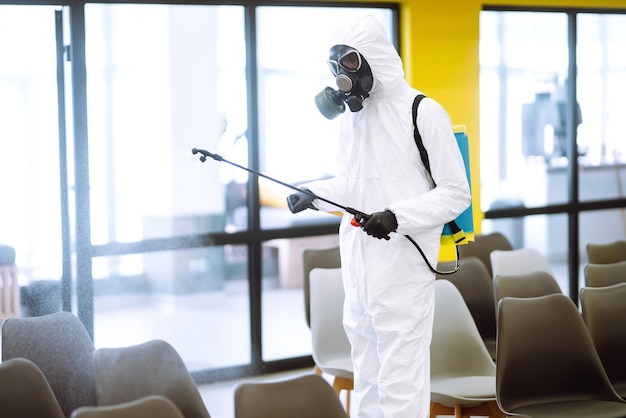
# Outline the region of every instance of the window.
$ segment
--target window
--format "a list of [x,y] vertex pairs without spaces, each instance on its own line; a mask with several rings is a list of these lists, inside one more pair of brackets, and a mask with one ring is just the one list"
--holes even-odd
[[[300,259],[302,248],[336,245],[338,217],[315,212],[292,215],[284,202],[290,190],[225,163],[208,159],[203,164],[191,149],[196,148],[219,154],[233,163],[259,170],[292,185],[333,174],[338,123],[324,119],[314,106],[314,95],[334,82],[326,63],[331,27],[350,15],[368,13],[377,16],[396,40],[395,6],[318,7],[221,4],[76,3],[68,6],[0,6],[0,50],[8,56],[24,56],[16,51],[29,50],[28,60],[5,60],[0,63],[1,136],[14,138],[11,146],[0,142],[0,175],[17,180],[7,186],[24,204],[6,209],[12,220],[0,220],[3,242],[15,245],[21,277],[26,285],[44,281],[51,290],[39,290],[58,301],[49,311],[66,308],[76,312],[93,335],[96,347],[126,346],[157,338],[168,340],[179,352],[199,383],[237,376],[311,365],[309,332],[305,318]],[[55,53],[55,14],[62,9],[65,53],[66,108],[60,106],[68,125],[67,152],[59,142],[57,108],[57,79]],[[70,199],[68,219],[63,217],[60,195]],[[58,181],[64,171],[71,172],[69,185]],[[60,260],[71,260],[67,270]]]
[[[542,251],[557,268],[564,291],[576,298],[580,261],[585,262],[585,245],[590,242],[608,242],[625,237],[626,224],[620,210],[598,211],[624,205],[616,200],[624,198],[624,136],[618,117],[626,108],[626,62],[620,52],[624,47],[626,15],[606,13],[584,13],[574,10],[552,11],[531,10],[501,11],[483,10],[480,16],[481,116],[481,202],[487,219],[482,226],[485,233],[493,229],[504,230],[517,247],[533,247]],[[526,215],[539,213],[554,214],[546,224]],[[584,215],[584,223],[578,223],[578,215]]]

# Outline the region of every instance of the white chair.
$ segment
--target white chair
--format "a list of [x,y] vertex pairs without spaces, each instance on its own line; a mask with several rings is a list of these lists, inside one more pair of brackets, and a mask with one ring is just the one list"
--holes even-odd
[[435,311],[433,327],[433,333],[430,350],[431,360],[431,396],[430,417],[434,418],[439,415],[453,415],[457,417],[474,416],[505,417],[496,404],[495,382],[496,376],[496,366],[484,343],[472,316],[459,290],[449,280],[441,279],[435,281]]
[[312,355],[316,364],[322,371],[334,377],[332,386],[338,396],[342,390],[347,390],[346,412],[350,412],[350,393],[353,388],[353,366],[351,358],[351,347],[343,326],[343,312],[344,292],[341,269],[337,268],[331,269],[314,268],[310,274],[310,325],[312,336]]
[[536,271],[544,271],[554,275],[553,271],[546,257],[537,250],[533,248],[523,248],[511,250],[495,250],[490,253],[490,257],[492,266],[492,279],[499,275],[503,276],[510,275],[528,273]]
[[461,294],[470,312],[479,331],[484,343],[493,359],[495,360],[496,350],[496,306],[494,302],[493,285],[492,277],[482,261],[477,257],[473,256],[463,257],[459,269],[455,274],[449,275],[436,275],[438,280],[445,279],[455,285]]

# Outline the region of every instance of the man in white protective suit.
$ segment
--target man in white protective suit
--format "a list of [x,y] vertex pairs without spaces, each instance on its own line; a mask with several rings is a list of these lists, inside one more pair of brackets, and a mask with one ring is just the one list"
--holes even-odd
[[352,347],[355,382],[354,393],[358,418],[397,418],[428,417],[430,397],[430,346],[434,309],[434,285],[435,277],[416,248],[404,235],[409,235],[420,246],[432,266],[437,264],[443,225],[454,219],[469,206],[471,198],[463,161],[453,133],[450,117],[442,106],[429,97],[421,101],[417,118],[417,124],[428,153],[435,188],[425,168],[415,142],[412,109],[414,98],[420,93],[405,81],[402,62],[379,21],[369,15],[340,26],[334,34],[328,60],[339,90],[328,87],[316,97],[316,104],[324,116],[331,119],[350,108],[342,117],[338,151],[338,173],[336,177],[309,183],[286,199],[293,214],[306,209],[333,211],[338,209],[315,196],[347,205],[371,216],[360,219],[360,227],[351,225],[352,216],[344,216],[339,227],[341,260],[345,291],[344,326]]

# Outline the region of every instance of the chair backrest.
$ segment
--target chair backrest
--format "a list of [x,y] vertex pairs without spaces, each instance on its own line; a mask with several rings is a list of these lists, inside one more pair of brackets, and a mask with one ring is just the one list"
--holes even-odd
[[619,261],[619,262],[603,264],[586,264],[584,269],[585,287],[601,287],[626,282],[626,261]]
[[[341,269],[337,268],[328,269],[316,268],[311,271],[310,278],[311,306],[311,318],[312,354],[315,362],[324,372],[329,362],[341,358],[350,359],[351,347],[343,326],[343,314],[344,292]],[[351,363],[345,367],[349,367],[348,374],[343,373],[343,377],[351,377],[352,370]],[[341,370],[334,370],[330,371],[332,375],[342,375]]]
[[265,382],[248,382],[240,384],[235,390],[235,418],[346,418],[347,415],[339,398],[326,380],[318,375],[311,374],[285,380]]
[[0,323],[5,319],[9,317],[19,317],[21,314],[20,289],[18,279],[18,272],[16,264],[8,264],[6,265],[0,265]]
[[94,354],[94,358],[96,370],[97,405],[112,405],[136,400],[151,395],[159,395],[170,399],[180,410],[186,418],[211,418],[198,389],[182,359],[174,347],[165,341],[156,339],[128,347],[108,348],[99,348]]
[[441,279],[435,281],[435,309],[432,339],[430,348],[431,360],[431,379],[470,376],[495,376],[496,366],[482,339],[472,316],[457,287],[448,280]]
[[14,358],[0,362],[0,409],[2,418],[64,418],[65,416],[53,392],[40,369],[32,361],[22,358]]
[[604,264],[613,263],[626,260],[626,240],[617,240],[609,243],[587,243],[586,248],[588,263],[595,264]]
[[546,257],[537,250],[533,248],[522,248],[508,251],[496,250],[492,251],[490,255],[492,266],[492,277],[499,275],[521,274],[536,271],[545,271],[553,275],[553,271]]
[[322,249],[310,248],[303,250],[302,254],[303,260],[303,282],[305,309],[306,320],[308,325],[310,326],[310,272],[315,268],[337,268],[341,267],[340,254],[339,246],[326,249]]
[[585,287],[581,289],[579,294],[582,310],[582,316],[610,380],[620,395],[626,398],[626,327],[624,323],[626,316],[626,282],[604,287]]
[[504,297],[512,297],[525,298],[541,296],[557,293],[562,293],[562,290],[553,275],[545,271],[538,270],[526,273],[503,275],[497,275],[493,282],[494,306]]
[[77,409],[72,413],[71,418],[184,418],[180,410],[168,399],[162,396],[152,395],[137,400],[119,404],[107,406],[81,407]]
[[456,286],[459,291],[477,326],[484,343],[492,355],[495,356],[496,320],[495,321],[496,307],[494,302],[493,287],[493,281],[483,262],[478,257],[470,256],[462,259],[460,266],[456,273],[449,275],[437,275],[437,279],[444,279],[449,281]]
[[494,232],[487,234],[476,234],[473,242],[458,247],[460,257],[463,261],[468,257],[473,256],[479,258],[485,265],[491,277],[492,277],[492,268],[490,256],[490,253],[495,250],[501,250],[505,251],[514,249],[513,245],[506,236],[499,232]]
[[519,298],[507,297],[500,300],[498,307],[498,330],[496,384],[497,401],[502,411],[509,412],[517,408],[543,403],[579,400],[607,400],[622,402],[610,383],[577,307],[569,297],[563,294],[552,294],[533,298]]
[[2,324],[2,357],[3,361],[19,357],[28,359],[37,365],[46,378],[60,405],[66,417],[70,416],[73,410],[82,406],[94,406],[96,401],[95,378],[95,370],[93,360],[94,344],[83,324],[75,315],[69,312],[64,311],[38,317],[20,318],[7,318]]

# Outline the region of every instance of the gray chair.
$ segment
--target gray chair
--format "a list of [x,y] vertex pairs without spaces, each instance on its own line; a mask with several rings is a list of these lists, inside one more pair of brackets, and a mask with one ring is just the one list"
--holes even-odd
[[0,362],[0,409],[2,418],[64,418],[65,416],[57,400],[41,370],[32,361],[22,358],[15,358]]
[[235,390],[235,418],[346,418],[347,416],[338,397],[325,379],[314,374],[279,381],[261,382],[248,382],[240,384]]
[[472,316],[457,287],[447,280],[442,279],[435,282],[435,309],[432,340],[430,348],[431,398],[430,414],[431,418],[441,415],[453,415],[459,417],[472,416],[505,417],[496,404],[495,387],[496,366],[482,339]]
[[496,309],[493,292],[493,281],[483,262],[478,257],[472,256],[464,257],[456,273],[449,275],[437,275],[437,279],[444,279],[453,283],[459,290],[473,318],[480,333],[482,339],[492,358],[495,359],[496,349]]
[[143,343],[127,347],[109,348],[99,348],[94,354],[96,377],[97,406],[109,406],[137,400],[150,395],[159,395],[167,398],[175,404],[185,418],[211,418],[198,389],[182,359],[174,347],[165,341],[156,339]]
[[94,406],[96,402],[96,394],[95,371],[93,357],[95,348],[92,340],[82,322],[72,313],[64,311],[38,317],[20,318],[7,318],[2,324],[2,357],[3,361],[19,357],[28,359],[37,365],[46,378],[66,417],[70,416],[74,409],[83,406]]
[[505,297],[499,301],[496,384],[497,405],[508,415],[541,418],[602,418],[622,418],[626,416],[626,402],[617,394],[608,377],[577,307],[568,296],[559,293],[531,298],[521,298]]
[[498,275],[494,278],[493,282],[494,306],[496,306],[501,299],[505,297],[512,297],[525,298],[541,296],[557,293],[562,293],[562,290],[553,275],[545,271],[538,270],[526,273],[502,275]]
[[626,282],[604,287],[585,287],[581,289],[579,294],[582,310],[582,316],[607,374],[615,389],[622,398],[626,398],[626,327],[624,322],[626,317]]
[[622,261],[626,261],[626,240],[616,240],[616,241],[605,243],[588,243],[586,246],[586,254],[587,252],[588,263],[595,264],[607,264]]
[[458,247],[461,260],[465,260],[466,258],[471,256],[479,258],[484,264],[491,277],[493,277],[490,253],[495,250],[513,250],[514,248],[512,244],[506,236],[499,232],[493,232],[486,234],[476,234],[473,241],[465,245],[461,245]]
[[72,413],[71,418],[184,418],[180,410],[168,399],[162,396],[152,395],[137,400],[115,405],[105,406],[85,407],[81,407],[77,409]]
[[608,286],[624,282],[626,282],[626,261],[618,261],[618,262],[603,264],[585,264],[584,271],[585,287],[599,287]]

